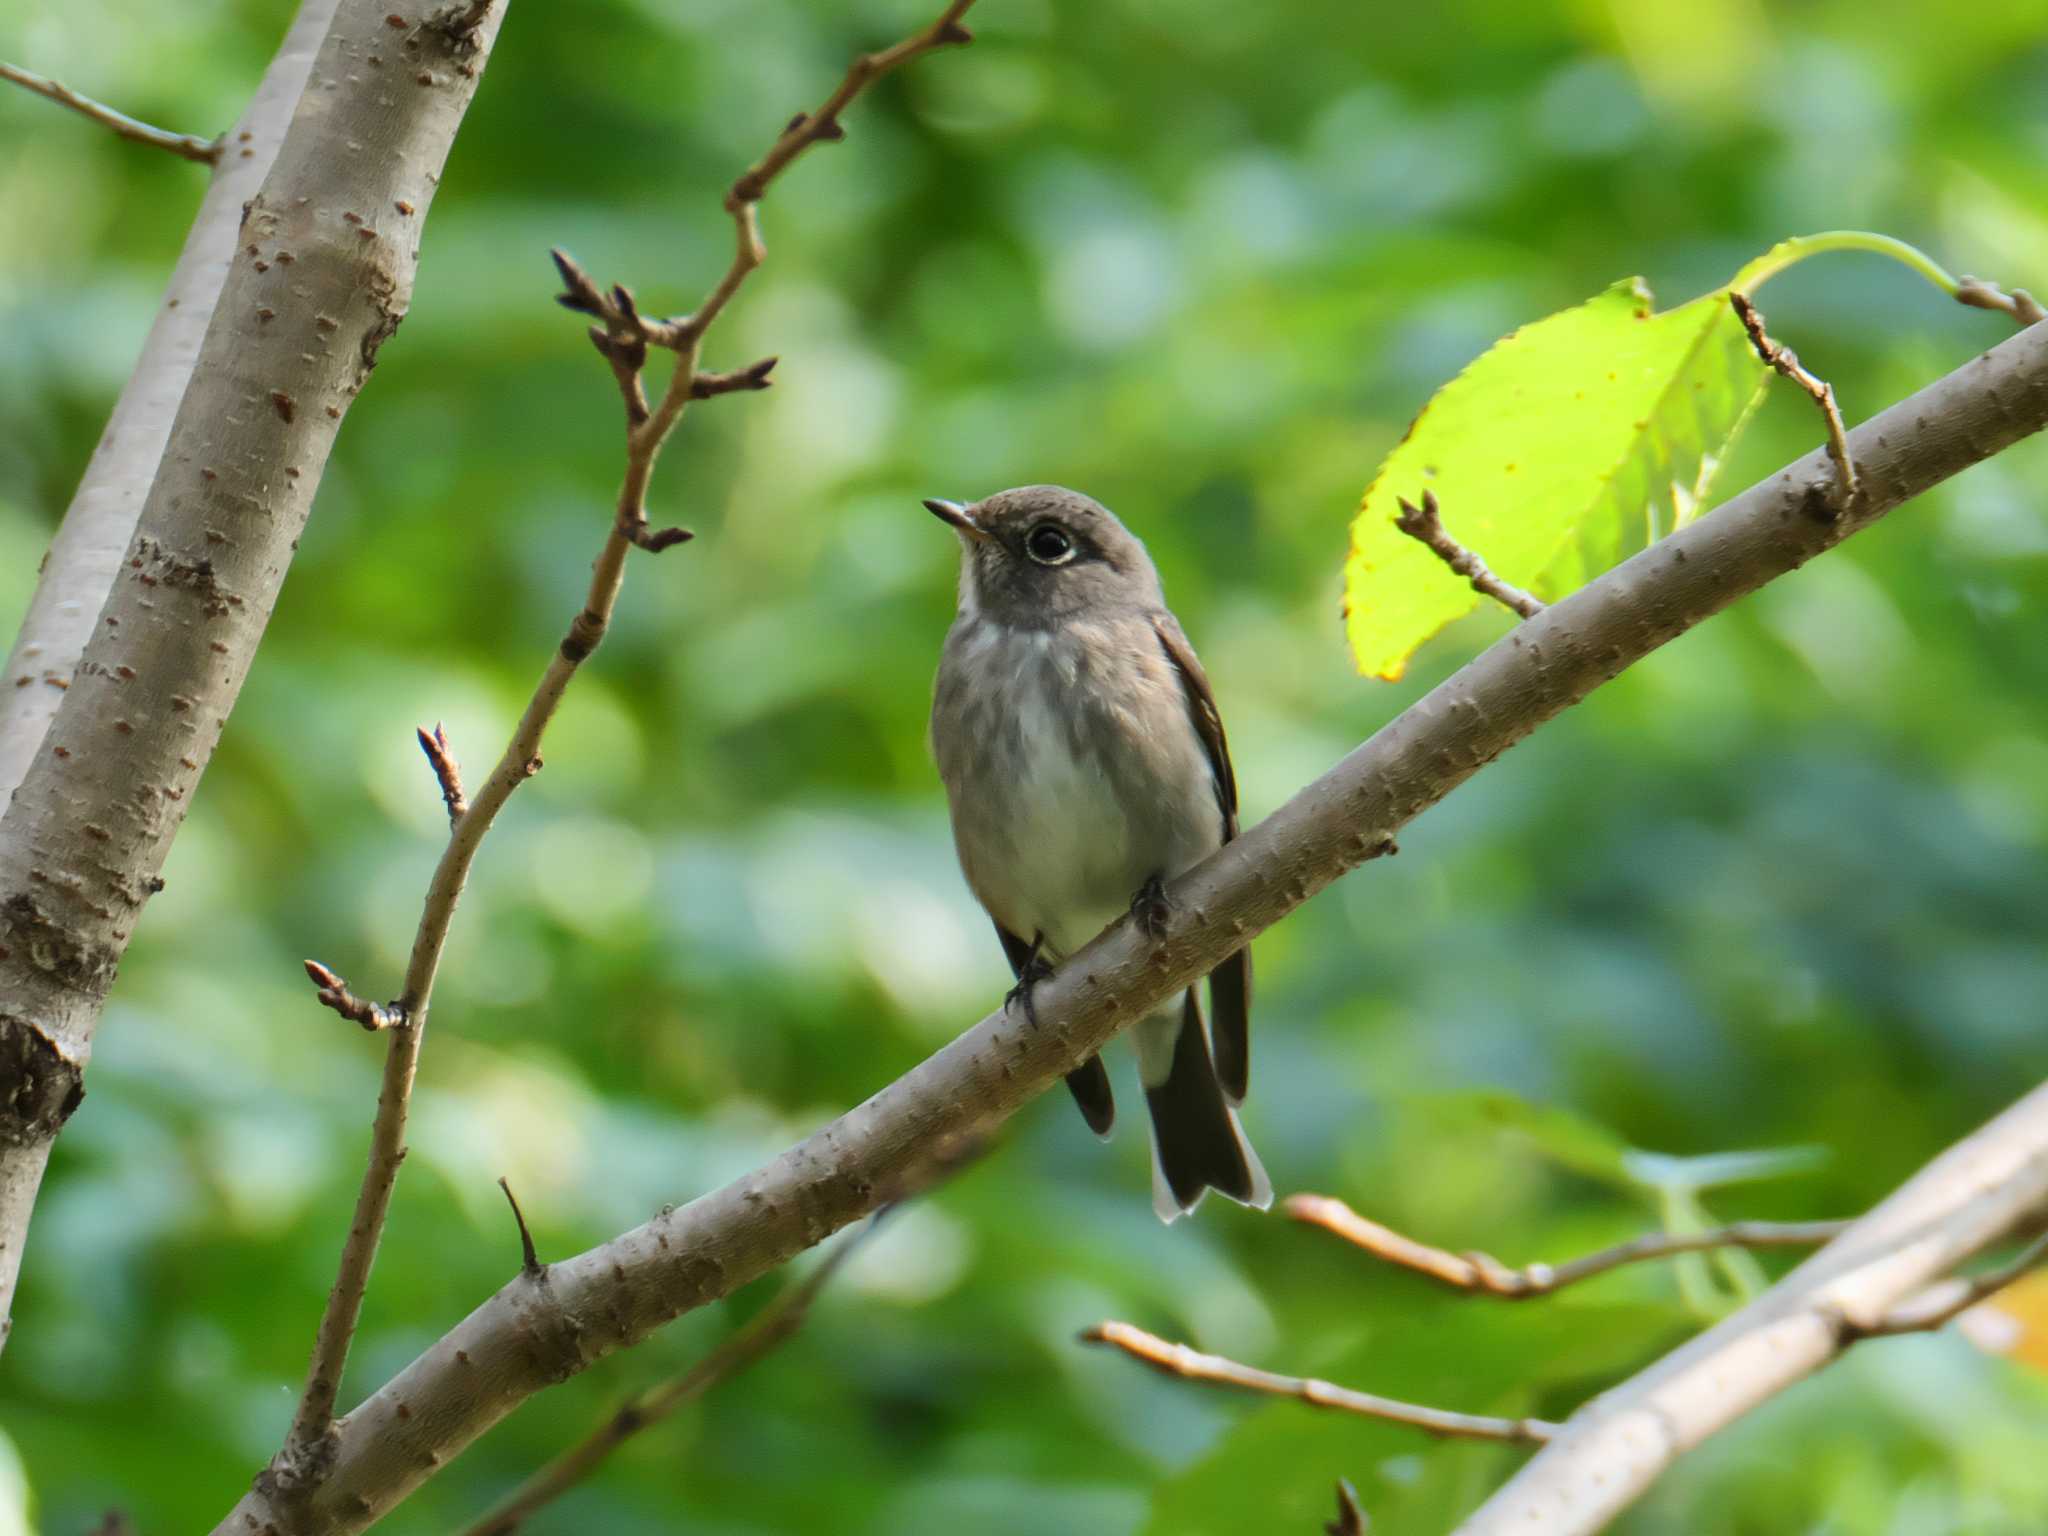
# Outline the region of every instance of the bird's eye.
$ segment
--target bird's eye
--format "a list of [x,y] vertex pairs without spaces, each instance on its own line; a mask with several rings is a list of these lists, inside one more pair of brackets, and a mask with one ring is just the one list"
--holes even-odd
[[1074,545],[1068,534],[1057,523],[1045,522],[1034,526],[1026,536],[1025,547],[1031,558],[1041,564],[1051,566],[1065,563],[1073,557]]

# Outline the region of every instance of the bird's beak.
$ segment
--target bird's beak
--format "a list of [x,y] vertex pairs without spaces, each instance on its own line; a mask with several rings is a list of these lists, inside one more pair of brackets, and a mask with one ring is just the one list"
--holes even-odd
[[978,541],[987,541],[992,535],[978,525],[973,516],[971,509],[958,503],[936,498],[924,499],[923,505],[936,516],[953,527],[961,536]]

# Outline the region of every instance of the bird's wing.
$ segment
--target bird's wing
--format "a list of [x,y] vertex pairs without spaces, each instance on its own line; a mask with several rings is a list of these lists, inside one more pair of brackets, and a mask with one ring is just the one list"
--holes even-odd
[[[1160,612],[1153,617],[1154,630],[1166,655],[1179,674],[1193,726],[1211,763],[1216,798],[1223,822],[1223,841],[1232,840],[1238,833],[1238,792],[1226,736],[1210,683],[1184,632],[1170,613]],[[1220,964],[1210,975],[1212,1013],[1211,1032],[1215,1068],[1225,1094],[1233,1105],[1242,1102],[1248,1086],[1251,961],[1248,946]]]

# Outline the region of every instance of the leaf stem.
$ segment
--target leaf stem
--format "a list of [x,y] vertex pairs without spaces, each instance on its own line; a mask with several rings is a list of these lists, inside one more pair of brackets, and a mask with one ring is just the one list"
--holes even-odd
[[1839,251],[1862,251],[1887,256],[1921,275],[1951,298],[1955,298],[1962,283],[1920,249],[1894,237],[1866,231],[1837,230],[1790,238],[1776,245],[1741,268],[1728,286],[1747,297],[1772,277],[1811,256]]

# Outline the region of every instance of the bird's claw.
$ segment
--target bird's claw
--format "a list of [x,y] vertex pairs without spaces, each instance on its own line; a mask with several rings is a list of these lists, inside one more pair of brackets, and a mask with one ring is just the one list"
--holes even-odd
[[1020,1006],[1030,1027],[1037,1029],[1038,1023],[1033,996],[1035,985],[1053,975],[1053,967],[1040,957],[1045,937],[1041,933],[1035,937],[1029,952],[1019,969],[1016,984],[1005,996],[1005,1008]]
[[1165,892],[1163,879],[1154,873],[1133,896],[1130,909],[1131,914],[1148,936],[1157,942],[1165,937],[1172,909],[1172,905]]

